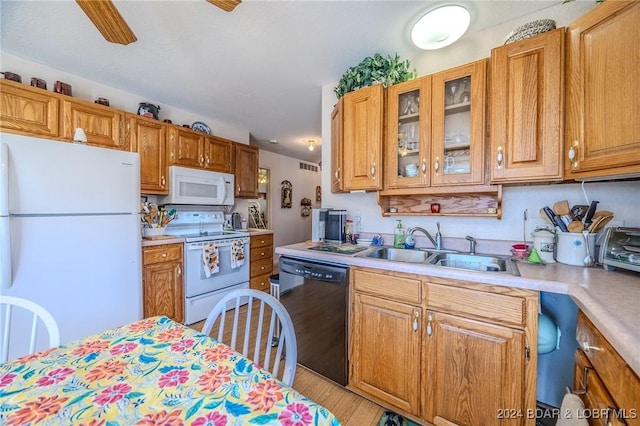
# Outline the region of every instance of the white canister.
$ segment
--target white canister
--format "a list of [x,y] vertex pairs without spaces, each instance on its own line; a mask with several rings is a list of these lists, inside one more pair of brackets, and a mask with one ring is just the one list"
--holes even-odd
[[[556,260],[561,263],[577,266],[585,266],[584,261],[587,254],[584,235],[581,233],[577,233],[557,232],[557,247]],[[595,242],[597,233],[591,233],[586,235],[589,243],[589,251],[592,258],[595,258]]]
[[536,250],[543,262],[548,263],[554,263],[555,261],[554,257],[555,241],[555,233],[550,230],[546,228],[541,228],[543,229],[538,229],[531,234],[533,237],[533,246]]

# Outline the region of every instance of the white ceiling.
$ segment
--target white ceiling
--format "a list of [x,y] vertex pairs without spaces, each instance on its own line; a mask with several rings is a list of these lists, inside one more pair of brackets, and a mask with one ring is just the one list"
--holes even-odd
[[[168,105],[249,130],[252,145],[308,161],[319,162],[320,148],[311,153],[304,146],[305,139],[321,137],[321,88],[340,79],[345,70],[377,52],[384,55],[398,53],[402,58],[414,59],[423,52],[411,45],[409,39],[410,25],[426,11],[445,1],[272,1],[246,0],[229,14],[203,0],[163,1],[156,0],[116,1],[116,6],[138,38],[138,42],[125,46],[109,43],[101,36],[74,1],[0,1],[1,49],[11,54],[64,71]],[[457,1],[472,12],[472,24],[464,38],[474,37],[474,33],[554,5],[561,1]],[[278,139],[278,145],[269,144],[268,139]]]

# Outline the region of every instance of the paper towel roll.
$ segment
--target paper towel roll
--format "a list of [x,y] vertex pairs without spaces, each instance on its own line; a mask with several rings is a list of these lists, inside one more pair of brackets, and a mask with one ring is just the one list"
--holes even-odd
[[578,395],[569,392],[564,397],[560,409],[558,420],[555,426],[588,426],[588,422],[586,418],[584,418],[585,408],[584,404]]

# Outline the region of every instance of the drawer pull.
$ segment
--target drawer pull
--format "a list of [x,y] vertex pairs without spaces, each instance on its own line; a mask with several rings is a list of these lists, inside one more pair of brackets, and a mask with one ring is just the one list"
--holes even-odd
[[596,346],[592,346],[586,341],[585,341],[581,343],[581,347],[583,351],[588,352],[593,350],[594,351],[602,351],[602,348]]
[[261,252],[261,256],[265,256],[265,252]]
[[162,256],[164,258],[168,257],[167,256],[167,253],[162,253],[161,257]]

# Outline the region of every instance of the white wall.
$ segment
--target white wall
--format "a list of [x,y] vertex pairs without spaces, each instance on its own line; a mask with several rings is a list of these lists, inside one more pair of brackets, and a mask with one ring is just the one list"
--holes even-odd
[[[321,173],[299,169],[300,160],[263,150],[259,151],[259,167],[270,169],[269,192],[269,198],[268,202],[269,208],[270,228],[274,230],[274,247],[306,241],[311,238],[311,216],[302,218],[300,202],[302,198],[309,198],[312,202],[312,207],[320,207],[320,203],[315,201],[316,187],[321,184]],[[281,208],[281,183],[284,179],[291,182],[293,187],[292,200],[292,208]],[[240,211],[239,203],[236,203],[236,211]]]
[[[503,216],[501,220],[490,218],[428,217],[399,217],[383,218],[374,193],[334,194],[330,193],[331,145],[331,131],[330,122],[331,112],[336,102],[334,83],[322,87],[322,160],[324,166],[322,176],[323,199],[322,206],[347,209],[351,217],[358,215],[362,216],[362,233],[392,233],[396,218],[403,219],[404,226],[421,226],[435,233],[435,222],[439,221],[442,226],[442,233],[445,238],[463,238],[467,235],[482,239],[499,240],[521,240],[524,232],[529,233],[539,215],[540,208],[565,199],[571,204],[587,204],[580,184],[563,184],[509,187],[503,187]],[[555,19],[558,27],[566,25],[592,7],[596,7],[594,2],[578,2],[554,6],[543,11],[484,31],[470,41],[457,43],[439,51],[419,51],[414,58],[409,58],[421,76],[490,56],[491,49],[502,44],[505,35],[520,25],[535,19],[548,18]],[[625,226],[640,226],[640,181],[613,183],[587,183],[584,188],[590,200],[600,200],[599,209],[614,211],[616,220],[623,221]],[[525,231],[522,212],[528,210],[530,220]],[[477,7],[481,7],[482,2],[472,2]]]

